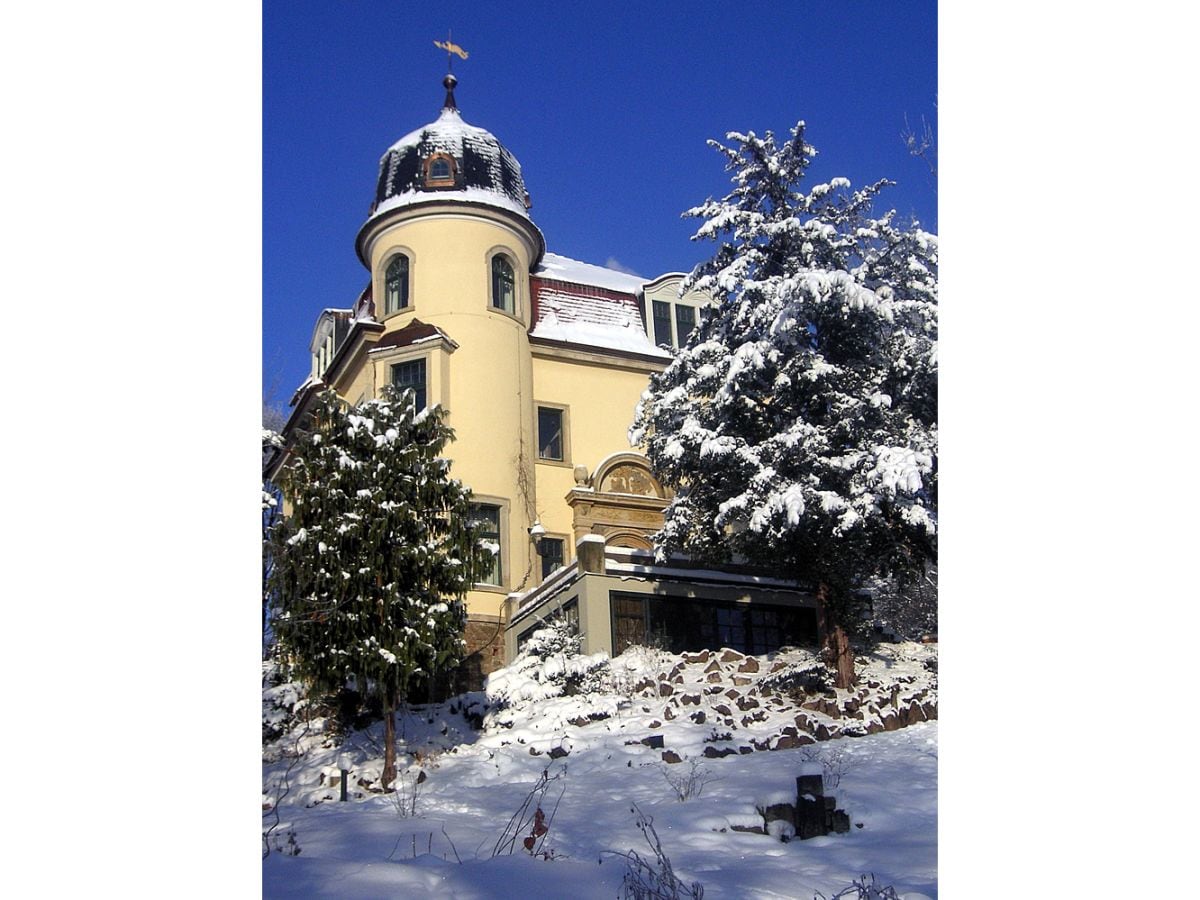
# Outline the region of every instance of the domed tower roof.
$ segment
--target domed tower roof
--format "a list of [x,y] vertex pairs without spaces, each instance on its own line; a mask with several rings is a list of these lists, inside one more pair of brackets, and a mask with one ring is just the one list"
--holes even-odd
[[498,207],[518,214],[527,219],[529,202],[519,163],[494,135],[486,130],[466,123],[457,108],[453,92],[457,80],[450,74],[442,81],[447,90],[445,104],[436,120],[407,134],[392,145],[381,158],[376,194],[369,221],[393,209],[427,201],[465,201]]

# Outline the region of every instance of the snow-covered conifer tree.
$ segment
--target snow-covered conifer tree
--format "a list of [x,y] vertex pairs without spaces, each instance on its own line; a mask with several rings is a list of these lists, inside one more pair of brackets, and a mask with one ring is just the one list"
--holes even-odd
[[855,589],[867,576],[915,573],[936,556],[937,346],[937,238],[916,226],[899,228],[892,212],[872,219],[871,205],[887,181],[854,192],[844,177],[801,191],[800,184],[815,152],[803,139],[803,121],[780,147],[771,135],[729,133],[730,146],[709,142],[726,157],[734,188],[722,201],[711,200],[685,214],[705,220],[693,238],[720,241],[715,257],[695,270],[685,286],[711,290],[720,307],[693,334],[666,371],[652,377],[629,434],[634,445],[644,445],[656,473],[677,492],[656,542],[660,555],[675,549],[710,559],[737,556],[780,568],[817,590],[820,637],[837,668],[839,687],[853,682],[853,659],[846,634]]
[[472,517],[469,490],[449,476],[450,462],[440,455],[453,436],[440,406],[416,412],[411,390],[398,395],[388,388],[383,397],[350,409],[331,391],[319,397],[309,429],[297,439],[278,481],[290,506],[289,515],[272,531],[273,582],[277,611],[272,623],[279,643],[305,676],[324,689],[337,689],[353,677],[360,692],[372,692],[383,701],[386,740],[383,785],[388,787],[395,776],[394,710],[416,678],[431,678],[453,666],[461,656],[466,615],[462,597],[481,575],[487,555]]

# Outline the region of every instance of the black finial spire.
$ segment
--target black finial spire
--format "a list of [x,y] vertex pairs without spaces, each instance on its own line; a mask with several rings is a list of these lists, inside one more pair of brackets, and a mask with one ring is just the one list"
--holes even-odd
[[448,31],[447,40],[443,42],[435,40],[434,45],[447,51],[448,65],[448,72],[443,80],[443,84],[447,91],[443,109],[457,109],[456,103],[453,92],[457,81],[452,72],[453,56],[457,55],[464,60],[468,58],[468,53],[458,45],[452,42],[452,33]]

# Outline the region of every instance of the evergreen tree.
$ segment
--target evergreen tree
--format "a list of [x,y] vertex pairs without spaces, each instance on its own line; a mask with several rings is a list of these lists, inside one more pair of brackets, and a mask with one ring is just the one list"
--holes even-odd
[[657,474],[677,492],[656,541],[660,556],[675,549],[706,559],[739,557],[784,569],[817,590],[819,632],[842,687],[853,681],[853,658],[844,628],[851,626],[855,589],[871,576],[913,576],[936,557],[937,341],[937,238],[916,226],[898,228],[891,213],[872,219],[869,208],[887,181],[854,192],[842,177],[803,191],[799,187],[815,151],[804,142],[802,121],[780,147],[772,135],[728,134],[731,146],[710,141],[726,158],[734,187],[730,194],[685,213],[705,220],[693,238],[720,241],[715,257],[695,270],[684,286],[710,290],[720,305],[695,332],[668,368],[650,380],[629,435],[634,445],[643,445]]
[[278,608],[272,624],[282,649],[308,679],[321,689],[338,690],[352,678],[360,693],[372,693],[382,701],[386,739],[383,785],[386,789],[395,778],[394,710],[417,679],[427,680],[447,671],[461,659],[466,614],[462,596],[481,575],[487,553],[471,514],[469,490],[449,476],[450,462],[440,455],[453,434],[439,406],[416,412],[411,389],[399,395],[388,387],[383,397],[350,409],[331,391],[319,397],[309,428],[296,441],[279,481],[290,512],[271,532],[272,583]]

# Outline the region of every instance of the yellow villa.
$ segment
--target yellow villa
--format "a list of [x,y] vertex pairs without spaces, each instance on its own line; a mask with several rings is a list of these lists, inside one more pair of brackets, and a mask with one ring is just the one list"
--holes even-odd
[[[331,388],[352,404],[374,397],[386,383],[414,388],[419,406],[442,404],[458,437],[449,449],[454,475],[472,489],[479,514],[500,549],[489,577],[469,591],[465,683],[476,687],[481,677],[512,658],[523,639],[545,618],[564,615],[579,628],[585,651],[618,653],[631,643],[660,639],[677,648],[728,646],[759,653],[816,638],[811,596],[768,574],[738,567],[702,568],[679,559],[655,565],[648,538],[660,525],[668,494],[627,439],[627,429],[651,372],[660,371],[712,305],[710,296],[680,292],[683,273],[667,273],[651,281],[552,254],[530,214],[531,204],[517,160],[490,132],[466,123],[456,107],[454,75],[445,76],[446,99],[437,119],[397,140],[381,158],[376,196],[354,246],[371,279],[350,308],[323,310],[313,330],[311,375],[294,395],[285,441],[320,392]],[[266,469],[270,477],[285,463],[286,448]]]

